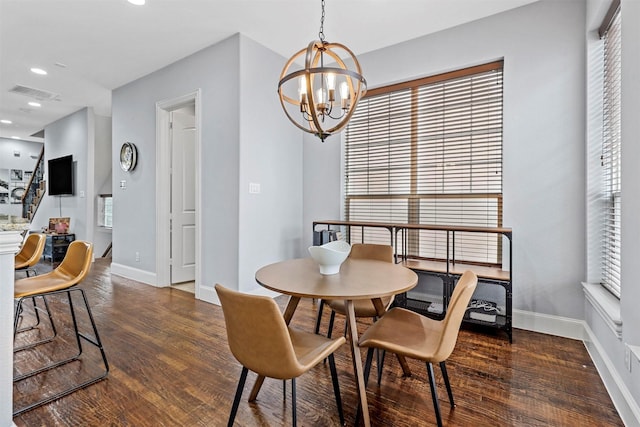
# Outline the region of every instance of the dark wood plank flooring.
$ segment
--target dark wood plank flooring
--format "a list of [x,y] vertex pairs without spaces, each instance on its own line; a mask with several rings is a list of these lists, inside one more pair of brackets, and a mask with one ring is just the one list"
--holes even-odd
[[[241,368],[228,349],[221,307],[196,300],[192,294],[169,288],[160,289],[110,275],[109,260],[97,260],[88,279],[81,285],[87,292],[111,368],[108,379],[14,418],[16,426],[221,426],[226,424]],[[504,334],[462,329],[456,349],[447,364],[456,403],[455,409],[450,408],[438,368],[436,373],[444,423],[449,426],[623,426],[582,342],[520,330],[514,330],[514,342],[510,345]],[[410,360],[413,376],[405,379],[395,357],[387,357],[381,388],[376,386],[373,373],[367,390],[373,426],[421,426],[436,425],[424,365]],[[329,426],[338,424],[328,365],[321,364],[297,381],[298,423],[303,426]],[[275,426],[291,424],[290,387],[284,402],[281,381],[267,379],[256,402],[249,404],[247,398],[256,375],[250,374],[236,420],[236,426]],[[14,406],[18,407],[75,379],[98,370],[98,351],[87,345],[81,361],[14,385]],[[347,425],[354,425],[356,394],[348,346],[335,353]],[[60,338],[33,351],[16,353],[14,368],[16,372],[67,351],[69,336],[62,332]],[[317,306],[306,299],[300,304],[291,324],[312,331]],[[52,300],[53,311],[61,318],[67,306],[66,302]],[[19,334],[18,341],[23,342],[44,330]],[[345,325],[339,316],[335,331],[342,331]],[[281,297],[276,300],[283,308],[287,299]],[[369,322],[363,320],[359,325],[363,332]],[[31,321],[28,309],[23,322]],[[329,318],[325,312],[324,329]]]

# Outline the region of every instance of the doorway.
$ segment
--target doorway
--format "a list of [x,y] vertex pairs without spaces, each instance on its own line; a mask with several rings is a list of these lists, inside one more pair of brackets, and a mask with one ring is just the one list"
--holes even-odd
[[200,96],[199,91],[177,98],[159,102],[156,106],[157,136],[156,188],[157,202],[156,216],[157,220],[157,269],[157,286],[177,286],[195,293],[197,299],[199,295],[198,286],[200,282],[200,241],[199,234],[201,196],[200,191],[200,111],[199,104]]

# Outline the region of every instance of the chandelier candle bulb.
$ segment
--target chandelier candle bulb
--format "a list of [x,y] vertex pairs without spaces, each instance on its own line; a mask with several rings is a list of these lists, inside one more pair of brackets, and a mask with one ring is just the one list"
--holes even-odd
[[345,81],[341,83],[340,88],[340,92],[342,103],[342,109],[348,109],[349,101],[349,95],[350,97],[348,85],[346,81]]
[[306,83],[304,78],[300,76],[299,81],[299,93],[302,100],[302,95],[306,95]]

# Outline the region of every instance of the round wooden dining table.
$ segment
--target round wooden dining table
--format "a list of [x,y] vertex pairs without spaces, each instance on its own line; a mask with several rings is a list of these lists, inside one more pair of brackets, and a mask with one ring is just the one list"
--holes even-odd
[[[381,298],[405,292],[417,285],[418,277],[415,272],[398,264],[366,259],[348,259],[341,265],[339,273],[332,275],[320,275],[318,264],[311,258],[301,258],[288,260],[268,265],[258,270],[255,276],[257,282],[267,289],[290,296],[288,304],[283,314],[285,320],[288,325],[301,298],[314,298],[328,300],[344,300],[347,308],[347,321],[358,394],[365,426],[370,426],[370,422],[364,380],[362,361],[358,345],[358,337],[353,300],[364,299],[371,299],[380,317],[386,310],[382,303]],[[265,377],[259,376],[248,400],[255,400]]]

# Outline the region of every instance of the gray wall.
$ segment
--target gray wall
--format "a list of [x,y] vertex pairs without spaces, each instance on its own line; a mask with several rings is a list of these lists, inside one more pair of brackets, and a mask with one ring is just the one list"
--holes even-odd
[[[286,59],[273,53],[249,38],[240,37],[240,104],[239,223],[239,281],[241,290],[259,292],[259,287],[254,279],[256,270],[269,263],[300,256],[302,248],[302,152],[303,148],[302,134],[287,120],[279,102],[276,89],[279,76]],[[249,194],[249,183],[258,183],[261,187],[261,194]]]
[[[504,58],[504,138],[503,153],[504,225],[513,228],[514,237],[513,262],[514,287],[513,302],[516,309],[583,320],[583,297],[580,285],[585,269],[585,185],[584,181],[585,25],[585,7],[582,1],[542,1],[504,13],[363,55],[359,59],[370,88]],[[341,160],[336,141],[330,139],[324,144],[304,144],[305,226],[315,219],[338,218],[341,213],[342,182],[339,178]],[[310,232],[304,236],[310,242]]]
[[[622,125],[622,178],[623,182],[622,195],[623,200],[622,213],[622,287],[621,308],[623,320],[626,325],[623,332],[623,338],[632,345],[640,346],[640,311],[637,306],[640,301],[640,262],[640,222],[637,217],[640,210],[640,181],[638,177],[638,166],[640,162],[640,122],[639,118],[640,104],[640,1],[623,0],[622,59],[623,63],[622,80],[622,102],[623,106]],[[635,384],[637,401],[640,401],[640,376]]]
[[[622,384],[619,399],[624,398],[626,386],[627,396],[635,402],[635,415],[631,414],[634,408],[618,407],[627,425],[636,425],[640,420],[640,361],[632,356],[630,373],[625,362],[626,344],[640,346],[640,311],[637,306],[640,296],[640,283],[637,279],[640,275],[640,222],[637,217],[640,206],[640,183],[638,179],[638,165],[640,161],[640,146],[637,139],[640,134],[640,122],[637,115],[640,110],[640,54],[640,1],[622,0],[622,188],[621,295],[619,307],[622,324],[622,337],[618,338],[595,307],[589,302],[585,302],[585,318],[591,335],[587,339],[587,347],[593,354],[598,352],[596,362],[602,372],[608,372],[604,380]],[[589,174],[586,205],[589,214],[587,226],[588,246],[588,267],[585,279],[596,284],[600,279],[600,265],[599,256],[602,222],[600,214],[602,203],[600,182],[597,178],[600,171],[599,157],[601,149],[602,121],[601,108],[589,108],[594,102],[589,102],[586,109],[588,134],[586,163]],[[610,3],[605,0],[589,0],[587,12],[587,35],[588,69],[587,92],[591,101],[602,97],[602,43],[597,36],[597,30]]]
[[[43,147],[43,143],[4,138],[0,138],[0,170],[6,171],[7,175],[0,175],[0,179],[8,182],[9,188],[0,187],[0,193],[7,193],[10,198],[13,185],[18,181],[11,181],[9,174],[12,168],[23,171],[23,176],[24,188],[28,184],[28,180],[24,178],[24,171],[34,171],[37,163],[37,159]],[[17,216],[22,216],[22,204],[12,204],[10,199],[4,203],[0,203],[0,214],[5,214]],[[21,154],[17,157],[14,155],[16,151]],[[30,156],[35,155],[35,159]]]
[[94,210],[93,219],[94,235],[93,240],[96,257],[100,257],[104,252],[112,240],[111,230],[103,227],[98,227],[98,199],[100,194],[108,194],[112,193],[112,166],[111,157],[112,149],[111,126],[112,125],[110,117],[95,116],[95,150],[93,174],[94,176]]
[[77,238],[93,242],[93,215],[87,212],[92,212],[94,191],[93,182],[93,147],[95,135],[93,110],[89,108],[84,108],[45,127],[45,180],[49,178],[46,162],[51,159],[72,154],[75,167],[75,194],[71,196],[45,196],[32,222],[34,230],[48,226],[49,217],[70,217],[70,232],[75,233]]
[[[242,35],[234,35],[228,39],[113,91],[113,183],[114,193],[113,262],[119,270],[136,269],[146,273],[151,279],[156,271],[156,214],[155,185],[156,103],[201,90],[202,190],[202,222],[200,231],[202,243],[202,277],[207,287],[219,282],[233,288],[251,289],[257,287],[253,278],[257,267],[269,261],[287,258],[297,253],[300,245],[301,197],[301,135],[291,130],[277,101],[276,86],[280,68],[286,60]],[[119,148],[124,141],[131,141],[138,146],[138,166],[131,174],[121,171],[117,162]],[[262,193],[248,195],[249,182],[261,183]],[[127,180],[127,190],[119,190],[120,180]],[[140,252],[140,262],[135,262],[135,252]]]
[[[113,159],[113,263],[155,274],[156,270],[156,152],[156,102],[175,98],[202,88],[202,117],[201,130],[202,152],[205,166],[202,171],[202,188],[204,195],[202,202],[203,218],[201,233],[205,263],[202,267],[204,277],[214,277],[222,282],[237,285],[238,241],[238,193],[239,119],[238,115],[239,73],[239,37],[235,36],[115,90],[112,97]],[[120,146],[127,141],[136,144],[138,151],[138,166],[129,174],[121,170],[118,161]],[[127,187],[124,191],[118,187],[121,180],[127,180]],[[135,252],[140,253],[140,262],[135,261]]]

